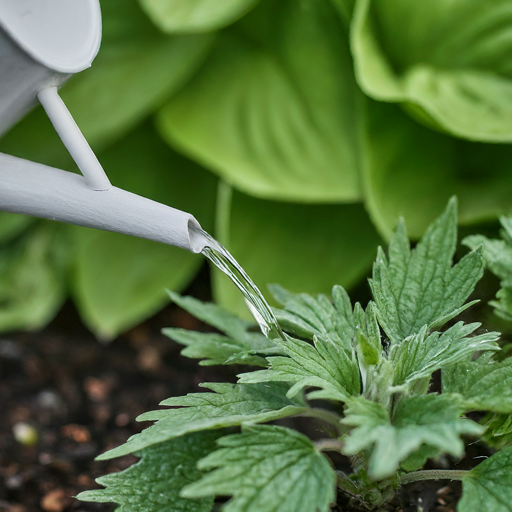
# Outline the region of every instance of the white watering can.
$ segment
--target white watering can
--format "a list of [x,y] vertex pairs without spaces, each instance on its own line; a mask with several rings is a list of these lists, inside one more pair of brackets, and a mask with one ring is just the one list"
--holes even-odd
[[0,136],[37,104],[41,103],[60,137],[84,176],[82,176],[0,153],[0,210],[45,218],[83,226],[122,233],[177,246],[198,253],[204,246],[204,240],[193,227],[201,227],[192,215],[117,188],[112,186],[96,157],[58,94],[58,88],[73,74],[89,68],[99,49],[101,38],[101,15],[98,0],[0,0]]

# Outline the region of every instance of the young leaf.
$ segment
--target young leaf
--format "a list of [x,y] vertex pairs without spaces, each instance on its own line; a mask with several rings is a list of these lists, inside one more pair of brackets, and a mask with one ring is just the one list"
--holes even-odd
[[280,340],[279,343],[289,357],[276,356],[267,358],[271,369],[256,371],[239,375],[239,382],[246,383],[269,382],[294,382],[295,384],[288,392],[287,396],[292,397],[305,387],[312,386],[321,388],[321,390],[310,393],[308,398],[325,398],[345,401],[349,396],[359,394],[360,390],[359,372],[355,355],[352,348],[348,349],[341,345],[337,339],[327,335],[314,337],[314,346],[307,342],[289,337],[285,340]]
[[228,336],[212,333],[201,333],[189,330],[174,328],[163,329],[163,333],[175,341],[188,347],[181,352],[182,355],[193,358],[207,358],[200,362],[201,365],[234,364],[246,364],[266,367],[268,364],[262,355],[274,355],[284,353],[281,349],[259,332],[249,332],[248,329],[254,324],[241,319],[222,308],[212,303],[205,303],[191,297],[183,297],[176,293],[168,291],[169,296],[178,305],[201,320],[213,326],[227,334]]
[[441,334],[437,332],[428,335],[427,326],[423,327],[420,332],[407,338],[399,345],[395,345],[391,351],[389,358],[393,364],[395,374],[393,384],[399,386],[411,383],[418,379],[431,376],[433,372],[441,368],[464,360],[477,351],[499,351],[499,346],[495,343],[500,334],[496,332],[489,332],[473,337],[469,336],[482,324],[476,323],[464,325],[463,321],[459,322]]
[[221,438],[217,443],[222,447],[199,462],[199,469],[213,469],[213,471],[184,489],[182,495],[191,498],[198,498],[211,495],[234,496],[222,509],[226,512],[328,512],[335,497],[336,475],[327,459],[314,446],[309,439],[295,431],[286,428],[274,426],[243,427],[242,433]]
[[480,512],[484,511],[495,512],[512,512],[512,447],[496,453],[474,468],[462,480],[463,491],[461,499],[458,504],[457,509],[462,512]]
[[371,449],[369,464],[369,475],[376,480],[392,475],[409,455],[425,445],[455,456],[461,456],[464,450],[464,446],[459,436],[465,434],[480,435],[484,429],[470,420],[460,418],[462,409],[457,400],[448,396],[430,394],[407,397],[399,401],[392,422],[384,406],[360,397],[349,402],[342,423],[356,428],[345,439],[344,454],[354,455],[365,449]]
[[495,309],[496,314],[509,321],[512,321],[512,218],[508,217],[501,217],[500,221],[503,227],[501,234],[504,240],[497,240],[489,239],[482,235],[474,235],[465,238],[462,243],[472,248],[482,244],[484,249],[483,255],[486,265],[495,275],[501,279],[501,287],[496,296],[498,301],[489,302]]
[[295,294],[276,284],[270,284],[268,287],[275,300],[284,306],[284,309],[273,309],[282,328],[296,335],[313,339],[313,335],[336,334],[349,346],[354,334],[354,323],[351,302],[347,293],[342,286],[334,286],[332,290],[333,301],[324,295],[319,293],[316,298],[308,294]]
[[512,446],[512,414],[489,413],[480,423],[486,427],[486,430],[481,439],[489,446],[495,450],[499,450],[510,447]]
[[210,383],[201,385],[215,393],[195,393],[180,397],[165,399],[160,405],[179,407],[168,410],[158,410],[146,413],[138,417],[137,421],[157,421],[154,425],[131,437],[126,443],[99,456],[97,460],[105,460],[131,453],[188,433],[209,429],[215,429],[247,423],[260,423],[298,414],[305,410],[305,404],[297,398],[291,399],[285,397],[289,387],[284,384],[251,385]]
[[462,306],[483,273],[483,260],[479,249],[468,254],[452,268],[452,260],[455,250],[457,231],[456,199],[452,198],[443,214],[431,224],[415,249],[411,252],[403,221],[399,222],[397,229],[389,245],[389,260],[380,249],[373,270],[373,276],[370,282],[380,323],[393,344],[400,343],[407,337],[418,332],[425,324],[430,329],[439,327],[468,307],[473,303]]
[[442,375],[442,385],[443,393],[459,393],[463,398],[465,410],[469,411],[476,410],[481,410],[505,413],[512,413],[512,357],[500,362],[493,362],[482,364],[478,362],[462,362],[448,368],[443,368]]
[[208,0],[139,0],[142,7],[157,26],[165,32],[170,33],[205,32],[220,28],[231,23],[251,9],[259,0],[225,0],[213,3]]
[[213,496],[208,496],[197,499],[188,499],[180,496],[180,492],[184,486],[199,479],[204,474],[196,468],[197,462],[215,449],[215,441],[219,436],[219,432],[197,432],[148,447],[136,454],[141,460],[127,469],[118,473],[110,474],[97,479],[97,483],[107,487],[103,489],[82,492],[77,496],[78,500],[103,503],[110,502],[120,505],[117,512],[159,512],[165,509],[183,512],[210,512],[213,505]]

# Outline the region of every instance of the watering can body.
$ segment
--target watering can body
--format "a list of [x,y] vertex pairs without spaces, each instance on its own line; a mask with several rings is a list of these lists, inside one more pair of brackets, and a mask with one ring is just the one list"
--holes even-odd
[[199,225],[192,215],[127,192],[112,186],[101,166],[58,94],[58,88],[73,74],[89,68],[99,49],[101,38],[101,15],[98,0],[0,0],[0,136],[36,105],[41,103],[59,135],[84,176],[49,167],[0,153],[0,211],[19,213],[136,236],[177,246],[195,252],[200,252],[204,244],[189,230],[190,224]]

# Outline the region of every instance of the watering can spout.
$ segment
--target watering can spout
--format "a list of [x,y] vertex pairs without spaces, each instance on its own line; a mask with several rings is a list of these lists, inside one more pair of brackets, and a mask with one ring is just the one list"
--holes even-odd
[[176,246],[198,254],[204,248],[204,242],[196,229],[189,229],[193,226],[200,227],[198,222],[192,215],[115,187],[100,191],[91,189],[83,176],[0,153],[0,210],[15,213],[19,213],[77,225],[121,233]]

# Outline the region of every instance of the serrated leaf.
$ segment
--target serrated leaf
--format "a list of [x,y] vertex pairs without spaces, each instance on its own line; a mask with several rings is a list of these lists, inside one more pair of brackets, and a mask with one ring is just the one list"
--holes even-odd
[[461,419],[462,408],[458,401],[448,396],[430,394],[403,398],[398,404],[391,420],[384,406],[360,397],[349,402],[342,423],[356,428],[345,438],[343,453],[347,455],[354,455],[365,449],[370,449],[369,474],[376,481],[393,474],[398,468],[401,462],[424,445],[431,446],[454,456],[461,456],[464,451],[464,445],[460,438],[462,434],[479,435],[484,429],[470,420]]
[[456,365],[442,369],[442,383],[443,393],[457,393],[463,397],[466,411],[481,410],[505,413],[512,413],[512,359],[508,358],[501,362],[491,362],[484,364],[477,362],[461,362]]
[[360,108],[361,94],[355,83],[346,31],[329,0],[285,0],[274,2],[266,0],[232,28],[223,32],[213,53],[204,66],[188,85],[163,108],[157,118],[162,132],[171,145],[187,153],[240,190],[252,195],[267,199],[307,202],[328,202],[353,201],[361,198],[359,182],[361,121]]
[[[333,284],[337,283],[347,288],[354,285],[367,274],[373,260],[380,240],[363,206],[359,204],[335,205],[310,205],[259,200],[233,190],[231,203],[218,205],[219,210],[227,211],[226,219],[219,219],[225,236],[216,235],[219,240],[233,255],[262,291],[268,283],[279,283],[288,290],[315,295],[319,293],[330,294]],[[247,309],[241,295],[228,278],[219,272],[213,271],[213,289],[215,301],[242,316]],[[271,305],[276,305],[267,297]]]
[[400,343],[407,337],[418,332],[425,324],[432,328],[438,328],[472,304],[462,306],[483,273],[483,262],[480,250],[472,251],[452,267],[452,260],[455,250],[457,232],[456,223],[457,218],[455,198],[452,198],[443,214],[431,224],[414,250],[410,250],[404,223],[400,221],[389,246],[388,257],[380,249],[373,270],[373,276],[370,282],[376,305],[378,318],[381,325],[393,344]]
[[[72,284],[72,295],[86,324],[101,338],[110,339],[120,332],[139,323],[165,305],[168,300],[165,288],[181,289],[186,286],[204,260],[201,256],[192,254],[181,249],[133,237],[95,230],[72,227],[75,238],[75,272]],[[207,172],[173,152],[160,140],[150,124],[145,124],[101,154],[100,157],[114,185],[191,213],[202,223],[205,229],[210,229],[214,207],[215,179]]]
[[277,318],[284,329],[294,334],[312,339],[314,335],[321,335],[325,334],[336,335],[349,347],[354,334],[354,323],[351,302],[347,293],[341,286],[335,285],[332,290],[332,302],[325,294],[320,294],[315,297],[305,293],[297,294],[290,292],[278,284],[270,284],[268,287],[275,300],[283,305],[285,309],[274,309]]
[[234,497],[222,508],[226,512],[329,512],[331,502],[335,501],[335,472],[325,457],[318,451],[308,438],[297,432],[286,428],[274,426],[243,427],[242,433],[221,438],[218,443],[222,447],[199,462],[200,469],[213,469],[213,471],[184,489],[183,495],[189,497],[201,497],[213,494]]
[[48,221],[38,221],[25,236],[20,237],[0,251],[0,330],[4,331],[18,329],[39,329],[51,320],[65,300],[66,286],[66,276],[69,265],[69,240],[67,227]]
[[213,2],[206,0],[139,0],[142,7],[155,24],[162,30],[169,33],[204,32],[220,28],[231,23],[249,11],[259,0],[224,0]]
[[163,329],[163,333],[175,341],[188,347],[180,353],[187,357],[203,359],[199,364],[204,365],[233,364],[245,364],[265,367],[269,365],[263,356],[280,354],[284,352],[273,342],[259,332],[251,332],[247,330],[255,325],[242,319],[214,304],[202,302],[192,297],[183,297],[176,293],[169,291],[169,295],[175,303],[201,320],[228,334],[228,336],[212,333],[202,333],[189,330],[174,328]]
[[432,125],[441,127],[459,136],[474,140],[509,142],[512,138],[510,80],[510,62],[512,11],[507,0],[499,0],[484,3],[462,0],[448,4],[442,0],[425,3],[409,2],[405,0],[358,0],[352,24],[352,45],[358,82],[367,94],[378,100],[413,103],[415,110]]
[[138,417],[137,421],[157,421],[154,425],[133,436],[124,444],[99,456],[98,460],[109,459],[137,451],[152,445],[192,432],[209,429],[215,429],[247,423],[260,423],[298,414],[305,410],[305,404],[298,398],[290,399],[286,397],[289,386],[275,383],[263,385],[227,384],[202,384],[215,393],[195,393],[165,400],[159,404],[178,408],[167,410],[158,410],[146,413]]
[[289,357],[275,356],[267,357],[270,369],[250,372],[239,375],[239,382],[245,383],[280,382],[294,382],[294,386],[288,391],[288,396],[294,396],[303,388],[312,386],[322,388],[309,394],[308,398],[325,398],[345,401],[349,396],[359,394],[360,390],[359,371],[355,354],[351,347],[347,348],[335,337],[325,335],[314,337],[314,344],[286,336],[286,340],[279,340],[279,344]]
[[461,512],[512,512],[512,448],[508,448],[493,455],[471,470],[462,480],[463,492],[457,508]]
[[429,335],[425,325],[418,334],[405,339],[402,343],[391,350],[389,358],[394,367],[394,376],[393,385],[398,386],[409,384],[419,379],[431,376],[433,372],[441,368],[466,360],[477,351],[496,351],[500,348],[495,342],[499,339],[500,333],[494,332],[488,332],[477,336],[469,337],[482,324],[476,323],[466,324],[459,322],[442,333],[434,332]]
[[495,450],[499,450],[510,447],[512,446],[512,414],[489,413],[480,422],[486,429],[481,439],[489,446]]
[[147,448],[136,454],[142,459],[124,471],[97,478],[97,482],[107,488],[83,492],[76,496],[78,500],[103,503],[109,502],[118,504],[117,512],[159,512],[163,509],[184,512],[210,512],[213,505],[213,496],[191,499],[181,497],[180,493],[183,487],[199,479],[204,473],[196,468],[197,462],[215,449],[215,441],[219,436],[219,432],[198,432],[167,441]]

